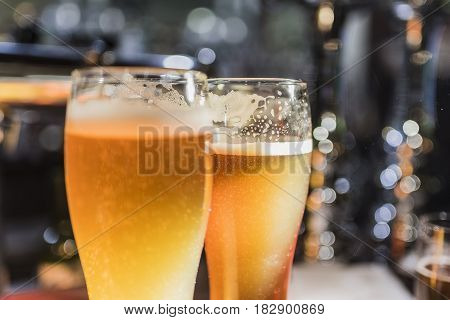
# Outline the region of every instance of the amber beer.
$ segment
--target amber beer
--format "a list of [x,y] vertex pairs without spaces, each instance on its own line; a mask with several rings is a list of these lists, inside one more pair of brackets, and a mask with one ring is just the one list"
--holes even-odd
[[[176,128],[182,118],[185,124],[195,119],[198,125],[202,125],[202,111],[181,104],[179,94],[166,84],[167,98],[161,93],[154,105],[134,93],[150,89],[150,95],[162,85],[151,86],[152,81],[132,81],[126,86],[107,87],[106,94],[117,96],[98,96],[102,89],[95,87],[94,95],[84,95],[69,103],[65,133],[65,160],[67,193],[72,224],[90,299],[192,299],[197,271],[205,236],[212,181],[212,177],[206,173],[211,165],[211,157],[204,152],[206,138],[191,126],[185,134],[178,134]],[[179,168],[190,169],[179,172]]]
[[[138,121],[112,128],[108,125],[78,125],[76,130],[69,125],[66,134],[66,156],[67,188],[72,222],[91,299],[191,299],[206,226],[209,189],[212,183],[200,168],[187,176],[179,176],[176,172],[168,173],[172,170],[170,161],[162,161],[159,174],[149,175],[138,173],[139,149],[145,151],[146,138],[138,136]],[[205,156],[198,147],[191,153],[180,153],[181,157],[175,161],[194,163]],[[161,140],[161,145],[172,145],[184,149],[182,138],[168,137]],[[188,148],[196,141],[199,147],[204,144],[203,136],[190,139]],[[169,154],[162,154],[162,158],[173,159]]]
[[417,299],[424,300],[439,300],[450,299],[450,257],[445,257],[438,259],[431,257],[425,257],[420,260],[417,269],[417,276],[415,292]]
[[299,227],[302,219],[309,181],[311,140],[300,142],[294,142],[236,145],[213,145],[215,172],[213,189],[212,208],[206,239],[206,247],[210,280],[210,298],[215,299],[286,299],[289,278]]
[[415,289],[415,294],[417,299],[426,300],[437,300],[450,299],[450,248],[449,244],[450,234],[450,216],[446,211],[426,214],[420,218],[418,227],[419,235],[416,247],[416,256],[420,257],[416,266]]

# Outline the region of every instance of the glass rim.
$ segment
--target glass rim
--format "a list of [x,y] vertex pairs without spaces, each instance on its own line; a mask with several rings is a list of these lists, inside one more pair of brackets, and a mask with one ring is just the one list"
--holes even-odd
[[[207,75],[200,71],[184,69],[152,67],[142,66],[109,66],[107,67],[97,66],[95,67],[86,67],[75,69],[71,72],[72,82],[86,81],[88,79],[93,79],[94,81],[107,78],[111,78],[117,81],[124,81],[120,78],[123,74],[140,75],[149,77],[153,77],[156,79],[161,79],[165,76],[174,77],[173,80],[181,80],[186,79],[185,74],[192,74],[195,82],[202,82],[207,80]],[[129,81],[139,81],[140,79],[132,79]],[[151,78],[147,79],[142,79],[143,80],[150,80]]]
[[442,230],[446,233],[450,233],[450,228],[449,226],[445,226],[439,225],[433,222],[434,221],[450,221],[450,216],[448,212],[444,211],[439,211],[441,212],[436,212],[426,213],[425,215],[421,216],[419,220],[422,227],[428,230],[432,230],[434,231],[438,230]]
[[288,85],[298,85],[302,89],[307,89],[307,83],[300,79],[280,78],[269,78],[271,77],[255,78],[250,77],[248,78],[210,78],[207,80],[208,84],[222,84],[231,83],[241,84],[254,83],[269,84]]

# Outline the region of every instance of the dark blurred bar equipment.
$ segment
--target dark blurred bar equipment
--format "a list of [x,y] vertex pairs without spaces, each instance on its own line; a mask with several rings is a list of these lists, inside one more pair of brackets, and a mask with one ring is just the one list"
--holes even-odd
[[382,91],[378,82],[374,82],[372,78],[378,72],[376,47],[391,35],[381,30],[377,20],[383,13],[389,20],[390,4],[371,1],[320,1],[316,9],[316,18],[315,25],[318,31],[316,50],[315,54],[318,71],[316,89],[312,90],[316,98],[316,123],[313,134],[317,147],[313,155],[311,185],[312,190],[308,200],[308,206],[311,212],[307,220],[305,240],[305,255],[308,260],[330,262],[336,260],[350,262],[372,261],[379,257],[368,245],[374,245],[374,237],[371,210],[378,192],[374,177],[382,152],[377,145],[378,133],[382,127],[384,110],[386,106],[378,93]]
[[[416,240],[417,216],[430,201],[426,190],[433,185],[422,180],[421,174],[428,167],[438,169],[438,165],[432,165],[428,162],[433,146],[435,112],[443,102],[433,98],[435,83],[442,83],[442,78],[428,69],[439,61],[449,61],[440,54],[431,53],[427,30],[443,24],[448,14],[448,5],[429,15],[445,2],[439,1],[339,1],[329,2],[323,1],[317,8],[317,26],[320,30],[320,17],[332,24],[327,28],[322,25],[323,41],[315,57],[323,57],[318,61],[317,104],[318,114],[314,136],[318,143],[318,149],[313,159],[312,190],[308,204],[325,219],[316,217],[308,237],[308,226],[306,240],[311,242],[311,253],[306,250],[305,255],[313,257],[321,252],[327,261],[335,256],[348,261],[385,260],[380,254],[395,260],[404,254],[402,247],[408,246]],[[449,42],[442,37],[434,40],[443,47]],[[433,203],[444,209],[447,205],[442,201]],[[377,252],[360,242],[356,238],[375,248]],[[332,220],[328,227],[327,219]],[[448,92],[448,87],[442,91]]]
[[182,56],[155,54],[137,53],[130,55],[123,55],[109,51],[102,50],[98,50],[99,41],[93,43],[92,47],[68,47],[51,45],[10,43],[0,42],[0,75],[14,75],[19,76],[39,74],[50,75],[64,75],[68,76],[74,68],[93,65],[139,66],[157,66],[174,67],[192,69],[205,69],[205,67],[198,63],[196,59],[186,56]]
[[[63,134],[66,99],[69,93],[69,82],[63,78],[35,77],[24,78],[4,77],[0,79],[1,144],[0,149],[0,186],[1,194],[0,209],[2,220],[2,253],[12,282],[33,277],[47,263],[71,257],[70,247],[74,247],[73,238],[66,207],[63,168]],[[40,277],[38,281],[46,280]]]
[[415,264],[418,258],[413,249],[420,232],[419,220],[423,213],[449,209],[448,191],[450,174],[445,164],[449,159],[448,146],[448,124],[450,120],[446,107],[449,103],[450,81],[450,72],[447,66],[450,56],[448,45],[450,38],[449,26],[450,8],[444,1],[429,1],[420,5],[414,6],[414,16],[408,20],[405,45],[405,69],[404,80],[407,84],[404,95],[404,104],[397,114],[397,130],[403,134],[404,141],[397,152],[398,165],[404,174],[393,191],[397,200],[397,215],[392,224],[391,256],[397,264],[394,268],[410,288],[414,285],[411,273],[415,273]]

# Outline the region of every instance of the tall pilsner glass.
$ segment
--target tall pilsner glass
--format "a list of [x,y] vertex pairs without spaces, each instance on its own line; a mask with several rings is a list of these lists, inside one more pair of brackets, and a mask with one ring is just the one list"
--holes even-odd
[[205,154],[206,134],[201,133],[206,114],[203,104],[206,76],[201,73],[178,70],[139,68],[94,68],[74,72],[72,95],[68,105],[65,133],[65,161],[67,192],[72,223],[90,298],[95,299],[192,299],[195,281],[206,230],[208,209],[210,204],[212,177],[206,173],[211,166],[211,157]]
[[206,240],[206,249],[212,299],[286,299],[292,261],[308,188],[310,171],[310,157],[312,149],[310,112],[306,90],[306,84],[300,81],[285,79],[209,79],[207,103],[214,113],[213,141],[210,149],[214,159],[214,179],[212,205]]

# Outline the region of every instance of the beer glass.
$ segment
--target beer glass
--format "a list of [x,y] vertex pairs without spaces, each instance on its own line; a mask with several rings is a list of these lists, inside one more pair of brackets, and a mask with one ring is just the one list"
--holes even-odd
[[415,291],[417,299],[433,300],[440,299],[450,299],[450,215],[445,212],[441,212],[427,215],[421,218],[419,226],[419,236],[417,254],[419,258],[416,268],[416,272],[417,276],[416,281]]
[[203,103],[206,77],[203,73],[179,70],[142,68],[94,68],[74,72],[72,76],[73,84],[72,95],[68,105],[65,132],[65,162],[67,193],[72,224],[90,299],[192,299],[197,271],[205,236],[212,181],[208,171],[211,166],[211,156],[204,154],[208,135],[201,133],[207,117]]
[[211,210],[205,244],[210,282],[210,298],[215,299],[286,299],[292,261],[299,227],[302,219],[309,181],[312,145],[310,112],[305,82],[286,79],[209,79],[207,103],[213,114],[212,142],[209,149],[214,161],[214,180]]

